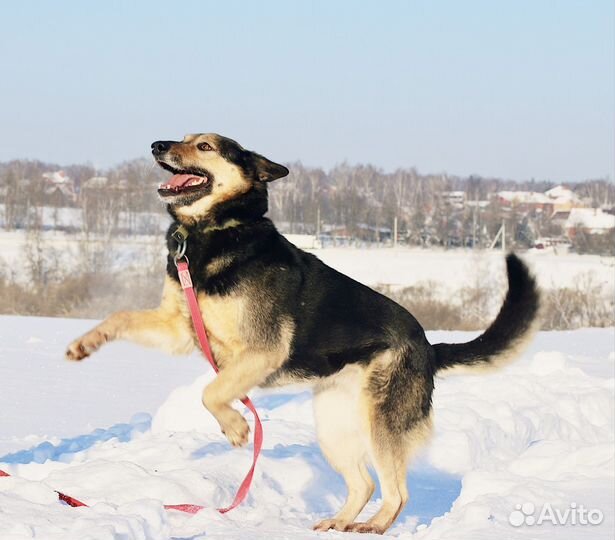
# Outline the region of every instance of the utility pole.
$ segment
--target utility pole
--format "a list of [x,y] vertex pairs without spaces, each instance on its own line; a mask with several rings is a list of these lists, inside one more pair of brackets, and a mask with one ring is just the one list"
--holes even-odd
[[505,227],[505,220],[504,222],[503,220],[501,229],[502,231],[502,243],[501,241],[502,248],[502,252],[506,253],[506,243],[505,232],[506,234]]
[[501,242],[502,250],[504,253],[506,251],[505,230],[505,221],[503,221],[502,224],[495,237],[491,244],[490,248],[488,249],[492,250],[495,246],[500,238],[501,238]]
[[476,199],[475,202],[473,212],[473,217],[472,238],[472,248],[474,251],[476,244],[476,234],[477,218],[477,214],[476,216],[477,210],[478,202]]
[[393,226],[393,247],[395,248],[397,247],[398,233],[398,220],[397,216],[394,217]]

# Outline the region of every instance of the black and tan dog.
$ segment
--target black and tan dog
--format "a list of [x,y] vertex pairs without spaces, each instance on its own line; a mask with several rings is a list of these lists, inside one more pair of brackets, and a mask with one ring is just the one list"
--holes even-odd
[[[324,455],[345,480],[348,490],[347,500],[337,515],[318,524],[314,528],[383,533],[393,522],[408,499],[406,479],[408,459],[430,432],[431,402],[435,373],[454,367],[476,368],[493,366],[513,356],[532,333],[539,303],[537,288],[525,265],[514,254],[507,257],[509,290],[499,314],[483,335],[466,344],[429,344],[417,319],[398,304],[323,264],[320,260],[289,243],[265,216],[268,207],[267,183],[287,175],[289,170],[216,134],[187,135],[182,142],[160,141],[151,144],[156,161],[174,175],[158,191],[174,220],[168,235],[169,252],[167,274],[160,306],[153,310],[115,313],[68,347],[67,358],[80,361],[109,340],[124,339],[184,355],[198,346],[173,260],[177,246],[171,235],[181,223],[189,232],[187,251],[200,306],[220,373],[203,391],[202,403],[215,417],[232,445],[244,445],[248,440],[248,424],[231,404],[254,387],[300,382],[313,382],[317,434]],[[371,462],[377,474],[383,497],[382,508],[365,523],[354,522],[375,489],[367,467]]]

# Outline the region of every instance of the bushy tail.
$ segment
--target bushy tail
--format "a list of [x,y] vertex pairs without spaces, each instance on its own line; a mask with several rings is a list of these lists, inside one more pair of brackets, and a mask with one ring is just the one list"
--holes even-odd
[[537,326],[536,322],[539,308],[540,297],[535,280],[524,263],[515,254],[509,254],[506,259],[508,280],[508,291],[504,302],[496,318],[483,334],[470,342],[459,344],[435,344],[437,370],[452,368],[471,368],[487,368],[498,367],[503,363],[514,358],[528,342]]

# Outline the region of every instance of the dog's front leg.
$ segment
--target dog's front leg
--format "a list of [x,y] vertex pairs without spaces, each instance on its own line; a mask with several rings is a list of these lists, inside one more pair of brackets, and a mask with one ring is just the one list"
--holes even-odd
[[172,354],[188,354],[194,347],[194,339],[181,288],[178,283],[167,277],[165,283],[161,302],[159,307],[155,309],[139,311],[127,311],[114,313],[93,329],[70,344],[66,352],[66,358],[70,360],[81,360],[100,348],[104,343],[118,339],[125,339],[146,346],[158,348]]
[[220,425],[222,431],[233,446],[242,446],[248,443],[249,428],[247,423],[241,414],[230,405],[235,400],[244,398],[249,390],[263,382],[268,375],[274,371],[271,360],[271,354],[260,354],[251,352],[238,355],[230,362],[226,362],[216,378],[204,389],[202,396],[202,403],[216,419]]
[[82,360],[97,350],[104,344],[113,340],[122,339],[146,346],[160,349],[171,354],[188,354],[194,349],[194,340],[186,321],[180,316],[171,317],[163,311],[156,309],[152,310],[118,312],[111,315],[96,327],[70,344],[66,352],[66,358],[70,360]]

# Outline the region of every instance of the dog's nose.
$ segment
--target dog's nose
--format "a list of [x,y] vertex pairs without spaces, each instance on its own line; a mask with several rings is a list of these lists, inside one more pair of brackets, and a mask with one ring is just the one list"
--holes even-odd
[[151,144],[152,152],[153,155],[156,156],[160,155],[168,151],[171,145],[171,141],[156,141]]

